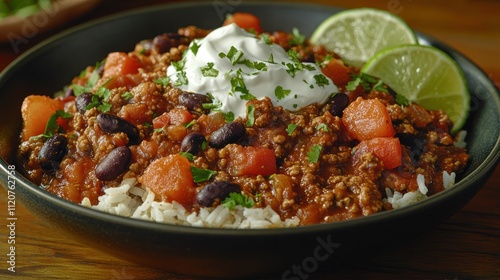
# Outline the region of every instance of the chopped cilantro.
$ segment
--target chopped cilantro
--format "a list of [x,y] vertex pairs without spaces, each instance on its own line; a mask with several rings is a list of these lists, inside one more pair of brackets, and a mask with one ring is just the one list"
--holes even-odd
[[159,85],[166,86],[169,84],[170,80],[170,78],[168,77],[161,77],[163,78],[158,78],[153,80],[154,83]]
[[307,154],[308,161],[311,163],[315,163],[319,160],[322,149],[322,146],[318,144],[316,144],[312,146]]
[[274,93],[276,97],[280,100],[284,98],[290,94],[291,92],[291,90],[284,89],[282,86],[277,86],[275,89]]
[[243,56],[244,54],[242,51],[237,49],[233,46],[231,46],[231,47],[227,54],[223,53],[224,52],[219,53],[219,57],[222,58],[228,58],[233,66],[240,62],[240,60]]
[[217,172],[212,170],[199,168],[194,166],[191,166],[190,169],[193,176],[193,180],[197,183],[198,183],[210,180],[211,177],[217,173]]
[[103,103],[98,106],[97,107],[98,110],[104,113],[108,112],[111,108],[112,106],[113,105],[107,102],[101,102]]
[[255,110],[254,106],[250,105],[248,106],[247,107],[247,120],[246,124],[248,127],[252,127],[254,125],[255,119],[255,115],[254,117]]
[[228,123],[234,121],[235,117],[234,113],[230,111],[231,112],[224,113],[225,121]]
[[376,90],[380,91],[387,92],[387,90],[384,86],[384,84],[381,80],[366,74],[361,73],[360,75],[355,75],[353,76],[353,80],[349,82],[346,86],[347,91],[355,91],[358,86],[360,85],[362,86],[364,90]]
[[315,75],[314,78],[318,86],[323,87],[330,84],[329,80],[327,79],[325,75],[321,74],[317,74],[319,75]]
[[188,79],[186,73],[186,71],[180,71],[176,73],[177,79],[174,84],[174,86],[188,85]]
[[196,40],[194,41],[193,41],[190,47],[190,49],[193,53],[196,56],[199,49],[199,46]]
[[234,206],[240,205],[246,208],[250,208],[254,206],[255,204],[254,200],[252,198],[240,193],[233,192],[231,193],[222,202],[222,206],[223,205],[231,210],[232,210],[236,207]]
[[68,119],[72,117],[72,115],[62,110],[58,110],[50,116],[47,122],[43,136],[48,137],[46,138],[53,136],[53,135],[61,130],[61,128],[56,120],[60,117],[64,119]]
[[231,77],[230,81],[232,88],[232,93],[237,92],[241,92],[240,98],[244,100],[252,100],[257,98],[251,94],[247,88],[244,82],[241,68],[236,72],[236,76]]
[[292,31],[292,37],[289,43],[291,45],[302,45],[305,41],[305,35],[301,34],[298,28],[293,28]]
[[268,34],[264,33],[263,33],[261,34],[260,35],[261,39],[268,45],[271,45],[272,43],[272,42]]
[[397,104],[404,106],[408,106],[409,104],[409,100],[404,96],[400,94],[396,94],[395,100]]
[[179,154],[186,158],[190,161],[193,161],[194,159],[194,155],[188,152],[181,152],[183,151],[179,152]]
[[185,124],[184,125],[185,128],[190,128],[192,126],[196,123],[196,120],[193,120]]
[[133,94],[132,96],[131,92],[127,91],[128,92],[124,92],[121,96],[122,98],[128,101],[129,100],[133,98]]
[[324,132],[328,132],[329,131],[328,126],[324,123],[320,123],[316,128],[316,130],[320,131],[323,130]]
[[185,64],[185,60],[180,60],[178,61],[172,61],[171,64],[177,72],[178,71],[182,71],[184,68]]
[[290,125],[289,123],[286,129],[286,133],[287,132],[289,136],[291,136],[293,132],[294,132],[298,125],[296,124],[291,123]]
[[206,77],[217,77],[219,73],[220,72],[216,69],[212,67],[214,67],[214,63],[212,62],[208,62],[207,65],[200,68],[201,71],[203,76]]
[[267,61],[269,63],[275,64],[273,63],[275,63],[273,54],[271,53]]

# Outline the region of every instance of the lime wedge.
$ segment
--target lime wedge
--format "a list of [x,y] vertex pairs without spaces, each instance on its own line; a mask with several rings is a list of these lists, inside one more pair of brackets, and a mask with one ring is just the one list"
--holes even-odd
[[340,12],[329,17],[320,24],[315,30],[310,38],[310,42],[315,45],[322,45],[329,50],[335,52],[343,59],[346,64],[354,66],[360,66],[374,55],[378,51],[388,47],[406,44],[417,44],[417,38],[413,30],[400,18],[386,11],[370,8],[359,8]]
[[418,45],[406,45],[385,49],[379,52],[361,68],[360,72],[379,78],[397,93],[404,96],[408,101],[413,102],[429,110],[444,110],[455,125],[450,132],[455,133],[462,128],[468,115],[470,107],[470,96],[464,75],[461,69],[449,55],[434,47]]

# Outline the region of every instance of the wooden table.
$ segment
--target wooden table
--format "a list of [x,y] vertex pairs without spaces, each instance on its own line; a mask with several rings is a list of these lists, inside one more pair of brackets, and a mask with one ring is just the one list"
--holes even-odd
[[[459,212],[436,229],[395,249],[380,254],[375,258],[330,269],[313,275],[312,279],[437,279],[441,280],[484,279],[500,279],[500,165],[491,178],[478,194]],[[86,247],[66,238],[64,234],[47,226],[21,206],[17,204],[16,212],[19,218],[16,226],[17,254],[16,274],[7,271],[6,257],[8,232],[4,223],[7,217],[6,192],[1,188],[0,204],[1,238],[0,278],[16,276],[20,279],[193,279],[186,276],[173,275],[123,261]],[[415,29],[439,39],[461,52],[481,67],[499,87],[500,83],[500,2],[493,0],[467,0],[445,1],[419,0],[345,1],[335,0],[307,0],[313,2],[348,8],[369,6],[388,10],[401,16]],[[104,0],[97,9],[55,30],[37,35],[15,53],[9,44],[0,46],[0,70],[23,52],[38,42],[63,29],[92,19],[116,12],[142,6],[164,3],[169,1]]]

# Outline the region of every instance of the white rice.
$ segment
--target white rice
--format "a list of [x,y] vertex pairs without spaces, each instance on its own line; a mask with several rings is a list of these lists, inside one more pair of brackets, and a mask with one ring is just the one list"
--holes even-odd
[[[209,208],[202,208],[197,212],[189,213],[181,204],[155,201],[155,194],[148,188],[142,189],[135,178],[124,179],[121,185],[115,188],[106,189],[105,194],[99,197],[97,205],[92,206],[88,198],[84,198],[81,205],[112,214],[163,223],[201,227],[230,228],[258,228],[291,227],[298,226],[300,221],[297,217],[283,221],[277,213],[269,206],[262,208],[246,208],[238,206],[231,210],[225,206],[221,205]],[[393,192],[386,187],[387,198],[383,201],[390,203],[395,210],[411,205],[428,198],[427,194],[428,190],[425,184],[425,178],[420,173],[417,177],[418,191],[403,193],[397,191]],[[443,170],[443,178],[444,188],[447,189],[454,185],[456,176],[454,172],[450,174]]]
[[[422,174],[418,174],[417,177],[418,190],[413,192],[402,193],[397,191],[393,192],[387,188],[385,189],[387,197],[384,201],[390,203],[394,209],[406,207],[428,198],[427,194],[428,190],[427,186],[425,184],[425,178]],[[445,171],[443,171],[443,184],[445,189],[452,187],[455,183],[456,174],[453,171],[450,175]]]
[[110,188],[105,190],[105,194],[99,197],[98,205],[92,206],[88,198],[84,198],[81,204],[85,206],[101,211],[122,216],[153,221],[161,223],[165,223],[203,227],[228,228],[261,228],[284,227],[294,227],[299,225],[299,219],[296,217],[291,219],[281,220],[280,216],[269,206],[262,208],[245,208],[241,206],[237,206],[232,210],[222,205],[210,208],[202,208],[197,212],[189,213],[181,204],[174,202],[171,203],[155,201],[155,194],[148,188],[144,189],[140,188],[134,178],[124,179],[121,185],[115,188]]

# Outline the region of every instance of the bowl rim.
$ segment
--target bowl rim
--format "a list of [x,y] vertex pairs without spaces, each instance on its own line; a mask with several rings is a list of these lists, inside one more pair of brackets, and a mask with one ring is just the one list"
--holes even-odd
[[[41,199],[56,206],[92,219],[166,233],[173,232],[207,236],[213,235],[222,236],[249,236],[298,235],[306,233],[317,233],[323,231],[332,231],[343,228],[362,226],[369,224],[378,223],[382,220],[396,219],[440,203],[450,197],[454,196],[470,187],[465,184],[473,179],[485,176],[498,164],[500,155],[500,136],[483,162],[458,182],[450,189],[443,191],[415,204],[399,209],[385,211],[366,216],[343,221],[328,223],[286,228],[242,229],[201,227],[169,224],[120,216],[89,208],[58,197],[33,184],[25,177],[16,172],[16,183],[32,194]],[[161,4],[120,12],[89,21],[70,28],[42,41],[22,54],[7,66],[0,74],[0,86],[32,57],[57,44],[70,35],[95,26],[134,15],[151,12],[158,9],[171,10],[209,4],[213,6],[213,1],[184,1],[176,3]],[[488,92],[492,95],[500,116],[500,92],[483,70],[469,59],[451,47],[429,36],[416,31],[420,42],[437,46],[453,56],[459,58],[475,71],[482,74],[478,78],[484,80],[482,84],[488,88]],[[344,10],[344,8],[319,4],[303,3],[286,3],[287,8],[299,9],[303,8],[314,9]],[[13,165],[0,158],[0,178],[3,186],[7,185],[8,166]],[[286,4],[279,2],[271,2],[246,1],[241,5],[250,6],[281,6]]]

